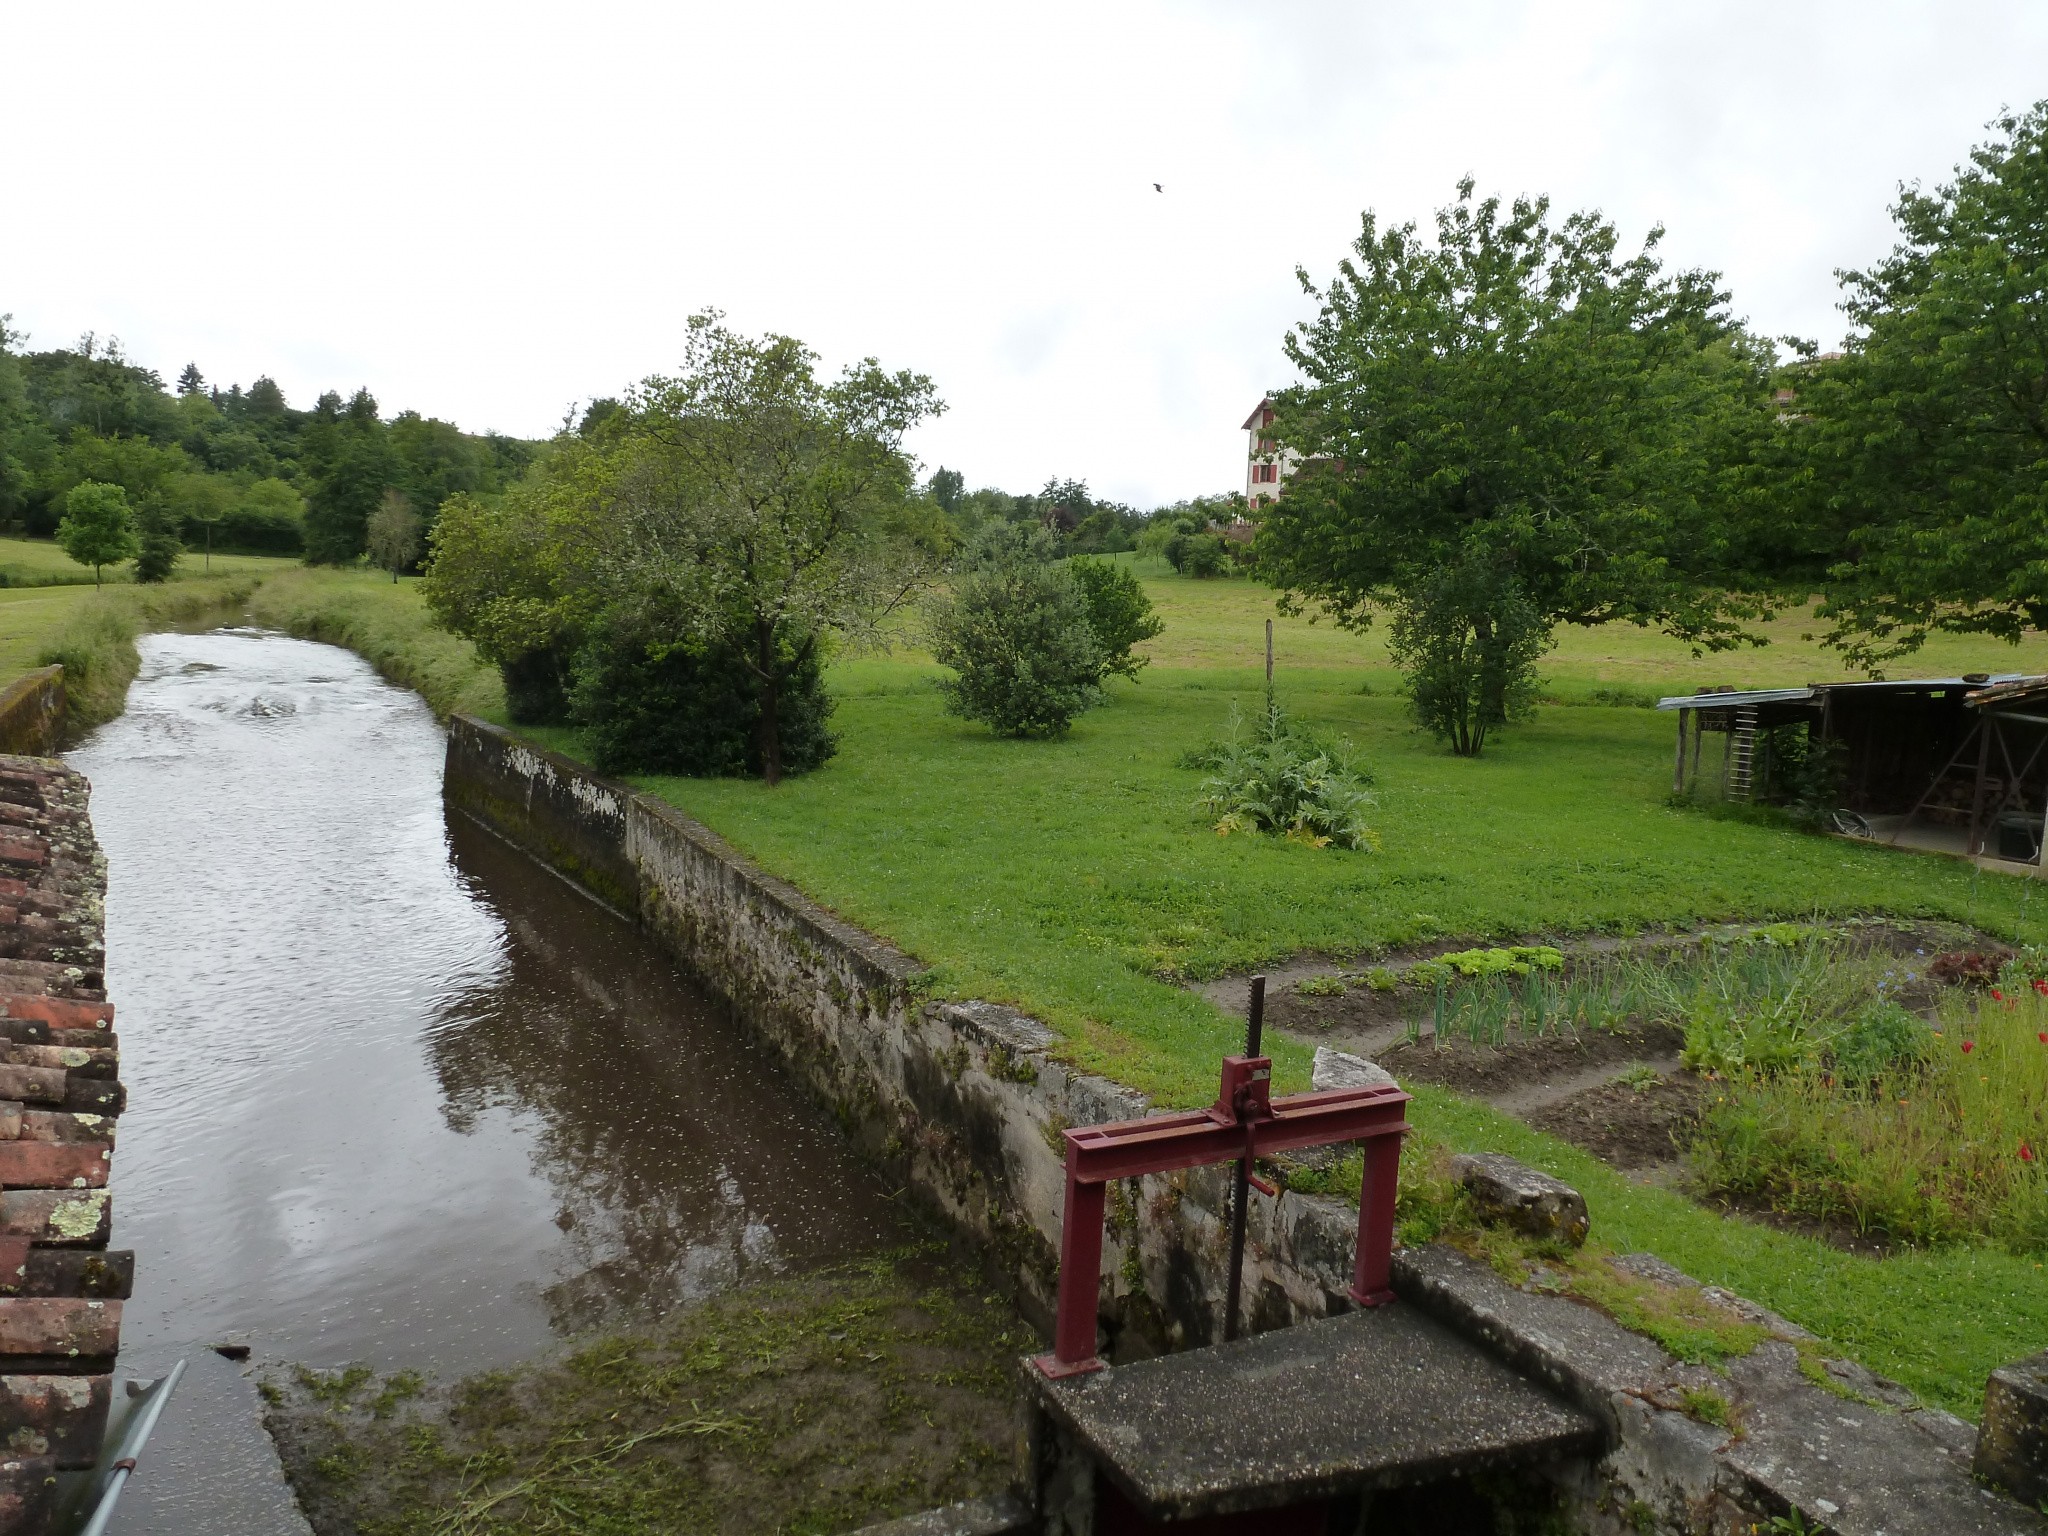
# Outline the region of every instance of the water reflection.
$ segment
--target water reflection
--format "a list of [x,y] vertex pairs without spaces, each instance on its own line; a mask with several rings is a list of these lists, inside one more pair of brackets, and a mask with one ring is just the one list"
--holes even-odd
[[116,1242],[138,1250],[138,1282],[126,1329],[132,1359],[243,1336],[262,1357],[475,1369],[523,1357],[597,1321],[655,1313],[758,1272],[875,1249],[901,1237],[886,1192],[776,1065],[623,923],[472,825],[446,817],[438,791],[443,739],[417,697],[383,684],[352,654],[273,635],[150,636],[128,710],[71,756],[94,783],[94,823],[110,859],[108,966],[130,1090],[115,1178]]

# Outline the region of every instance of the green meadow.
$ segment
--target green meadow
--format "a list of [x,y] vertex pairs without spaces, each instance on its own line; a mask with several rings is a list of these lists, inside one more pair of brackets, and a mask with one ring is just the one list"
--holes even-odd
[[[1410,726],[1379,640],[1290,616],[1275,619],[1276,695],[1292,717],[1353,741],[1375,776],[1377,852],[1347,852],[1215,833],[1196,805],[1202,775],[1179,761],[1261,705],[1268,590],[1241,579],[1199,582],[1140,567],[1167,631],[1149,647],[1153,664],[1055,742],[1002,741],[942,713],[933,664],[913,649],[837,658],[830,671],[841,750],[824,769],[779,785],[650,777],[640,781],[852,921],[889,938],[928,965],[933,994],[993,998],[1027,1008],[1059,1031],[1067,1058],[1178,1105],[1209,1098],[1218,1057],[1241,1040],[1241,1028],[1185,983],[1310,954],[1350,959],[1435,939],[1643,932],[1707,921],[1889,914],[1963,920],[2015,941],[2048,941],[2048,887],[1941,858],[1869,847],[1669,805],[1674,720],[1641,702],[1714,683],[1775,683],[1845,676],[1804,612],[1777,619],[1764,649],[1704,658],[1658,635],[1618,627],[1565,633],[1543,669],[1552,700],[1473,760],[1458,760]],[[1746,1293],[1946,1407],[1974,1414],[1989,1368],[2048,1343],[2048,1282],[2036,1261],[1989,1246],[1952,1246],[1872,1259],[1702,1208],[1680,1194],[1639,1183],[1505,1115],[1438,1089],[1419,1089],[1414,1118],[1423,1135],[1458,1149],[1511,1151],[1580,1185],[1606,1245],[1652,1249],[1702,1279]],[[293,567],[237,578],[253,621],[351,647],[436,706],[502,718],[502,691],[465,645],[432,628],[411,581]],[[2048,669],[2048,640],[2019,646],[1942,640],[1898,675]],[[1305,1087],[1310,1051],[1282,1038],[1274,1046],[1282,1089]],[[77,627],[70,588],[32,622]],[[575,756],[574,731],[534,731],[546,743]],[[0,633],[17,668],[36,646]],[[0,621],[29,595],[0,590]]]

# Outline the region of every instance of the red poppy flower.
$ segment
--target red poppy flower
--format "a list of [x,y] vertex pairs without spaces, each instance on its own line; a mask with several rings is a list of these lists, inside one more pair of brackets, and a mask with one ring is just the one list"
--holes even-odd
[[2005,1001],[2005,996],[2001,990],[1994,988],[1990,994],[1993,999],[2001,1002]]
[[2048,1044],[2048,1031],[2037,1032],[2037,1037],[2043,1044]]
[[2028,1162],[2032,1162],[2034,1158],[2031,1148],[2028,1144],[2023,1143],[2020,1148],[2019,1155],[2022,1161]]
[[1974,1048],[1974,1041],[1966,1040],[1961,1043],[1961,1050],[1966,1054],[1970,1053]]
[[2040,994],[2044,996],[2048,996],[2048,979],[2036,979],[2032,984],[2035,990]]

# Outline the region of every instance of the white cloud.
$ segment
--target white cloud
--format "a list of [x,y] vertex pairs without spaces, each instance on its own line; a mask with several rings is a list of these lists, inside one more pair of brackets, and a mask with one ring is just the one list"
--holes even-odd
[[96,328],[168,374],[192,357],[215,380],[276,376],[294,401],[367,383],[383,403],[522,434],[545,434],[568,406],[672,362],[687,314],[717,304],[742,326],[802,335],[835,363],[868,354],[933,373],[951,408],[916,444],[924,458],[1015,489],[1069,474],[1141,504],[1235,484],[1244,410],[1286,371],[1278,337],[1306,311],[1292,268],[1327,274],[1367,209],[1423,221],[1468,171],[1487,189],[1548,192],[1561,207],[1600,206],[1634,239],[1661,220],[1669,259],[1724,270],[1740,311],[1766,332],[1838,337],[1833,268],[1867,262],[1890,244],[1885,207],[1900,179],[1941,180],[2002,106],[2026,106],[2048,76],[2048,11],[2022,3],[1761,5],[1208,3],[962,5],[439,5],[418,1],[320,12],[271,5],[10,7],[0,15],[5,196],[0,222],[0,304],[46,346]]

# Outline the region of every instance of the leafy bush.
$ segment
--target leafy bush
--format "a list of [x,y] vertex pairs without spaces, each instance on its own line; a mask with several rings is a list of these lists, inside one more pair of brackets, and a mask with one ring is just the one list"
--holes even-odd
[[1306,997],[1324,997],[1344,995],[1347,990],[1347,981],[1342,975],[1309,976],[1298,983],[1295,989],[1298,995]]
[[153,500],[145,503],[134,519],[138,541],[132,578],[138,583],[155,584],[167,581],[183,553],[183,544],[178,534],[176,519],[160,502]]
[[1924,1059],[1933,1040],[1924,1021],[1893,1000],[1877,1000],[1866,1006],[1829,1042],[1828,1053],[1837,1076],[1847,1084],[1866,1084],[1890,1070]]
[[522,652],[499,664],[508,715],[513,723],[523,725],[566,724],[574,717],[569,697],[576,661],[575,646],[560,641],[553,645]]
[[927,626],[934,657],[957,674],[941,683],[949,713],[985,723],[1002,736],[1046,738],[1065,733],[1074,716],[1098,702],[1106,655],[1095,634],[1081,583],[1057,556],[1053,538],[1039,526],[991,523],[976,534],[950,592],[934,600],[927,609]]
[[1276,835],[1313,847],[1336,846],[1356,850],[1376,849],[1378,838],[1362,818],[1374,801],[1367,787],[1369,776],[1354,762],[1347,742],[1330,743],[1289,725],[1278,705],[1269,699],[1261,726],[1246,741],[1242,717],[1233,706],[1228,738],[1183,761],[1212,771],[1202,783],[1200,805],[1213,817],[1216,833],[1254,832]]
[[[615,622],[602,627],[577,655],[571,703],[595,762],[603,771],[671,774],[696,777],[761,775],[760,698],[756,679],[742,658],[730,651],[669,639],[634,622]],[[817,646],[789,675],[777,700],[783,772],[796,774],[820,766],[835,753],[837,742],[825,726],[834,705],[823,684]]]
[[1220,535],[1204,532],[1179,534],[1165,544],[1164,553],[1170,564],[1181,574],[1197,578],[1213,577],[1224,571],[1229,553]]
[[1404,674],[1415,719],[1461,756],[1477,756],[1491,730],[1527,715],[1537,695],[1536,661],[1552,643],[1549,628],[1514,578],[1474,559],[1442,569],[1422,590],[1400,594],[1390,628],[1388,653]]
[[1132,655],[1132,646],[1162,634],[1164,627],[1137,578],[1128,567],[1101,560],[1073,558],[1066,565],[1080,589],[1086,605],[1089,625],[1103,654],[1103,673],[1135,678],[1138,671],[1148,664],[1149,658]]

